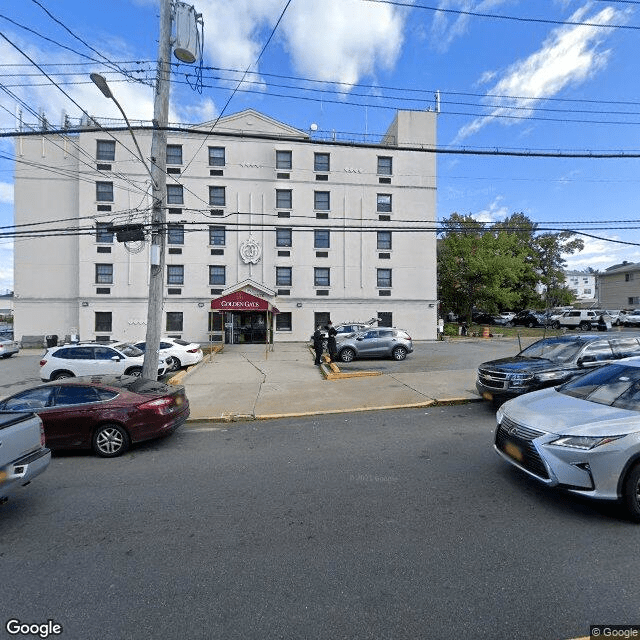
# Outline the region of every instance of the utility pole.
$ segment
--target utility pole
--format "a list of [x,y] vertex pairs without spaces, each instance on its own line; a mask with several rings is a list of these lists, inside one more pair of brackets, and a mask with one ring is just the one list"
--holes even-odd
[[160,339],[162,324],[164,289],[166,208],[166,148],[170,85],[171,23],[172,16],[170,0],[160,0],[160,29],[158,51],[158,62],[154,100],[154,115],[151,151],[152,191],[152,232],[147,321],[146,344],[142,376],[152,380],[157,379]]

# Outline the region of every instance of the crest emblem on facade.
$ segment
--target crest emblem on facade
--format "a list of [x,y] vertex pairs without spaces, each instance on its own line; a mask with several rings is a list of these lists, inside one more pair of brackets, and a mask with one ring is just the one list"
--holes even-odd
[[249,263],[256,264],[260,261],[261,257],[262,249],[260,244],[252,234],[251,234],[248,239],[242,242],[239,250],[240,256],[245,264]]

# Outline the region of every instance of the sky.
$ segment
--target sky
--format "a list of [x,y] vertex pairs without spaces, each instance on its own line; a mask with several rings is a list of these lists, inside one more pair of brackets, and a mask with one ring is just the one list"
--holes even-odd
[[[640,217],[637,213],[640,175],[640,130],[640,55],[640,1],[618,0],[200,0],[193,4],[203,21],[202,59],[195,65],[175,64],[172,77],[170,123],[197,124],[251,108],[299,129],[352,140],[376,142],[387,129],[397,109],[439,109],[437,124],[437,218],[463,213],[489,223],[522,212],[544,229],[580,231],[585,250],[566,259],[569,270],[603,269],[626,260],[640,263]],[[0,132],[16,132],[19,112],[25,125],[35,125],[40,113],[54,126],[79,119],[84,111],[98,118],[122,118],[113,102],[104,98],[89,78],[90,72],[102,73],[131,121],[151,120],[159,22],[158,0],[111,0],[108,6],[84,0],[23,0],[0,6]],[[0,138],[0,226],[9,231],[13,221],[14,136]],[[13,239],[0,239],[0,294],[13,289]]]

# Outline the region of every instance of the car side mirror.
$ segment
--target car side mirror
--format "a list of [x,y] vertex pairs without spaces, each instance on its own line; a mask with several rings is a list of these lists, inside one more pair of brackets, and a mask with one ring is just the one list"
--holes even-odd
[[116,362],[120,362],[121,358],[120,357],[116,355],[116,356],[111,357],[111,360]]
[[596,356],[592,355],[588,355],[582,357],[578,359],[577,363],[578,367],[583,367],[585,364],[594,363],[597,361]]
[[364,336],[359,336],[355,339],[358,341],[360,341],[364,340]]

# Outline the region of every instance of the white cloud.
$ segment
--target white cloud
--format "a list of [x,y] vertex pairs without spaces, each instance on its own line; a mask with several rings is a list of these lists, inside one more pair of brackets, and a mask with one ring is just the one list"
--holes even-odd
[[567,269],[574,270],[584,270],[590,267],[601,271],[616,264],[619,264],[626,260],[630,262],[640,262],[640,247],[616,242],[622,240],[619,236],[607,236],[606,239],[600,239],[583,236],[579,236],[584,240],[584,248],[581,252],[571,255],[564,256],[567,263]]
[[[602,41],[614,31],[595,27],[566,25],[553,30],[539,51],[511,65],[496,84],[487,92],[488,96],[531,96],[535,98],[502,98],[488,97],[485,101],[492,104],[489,115],[477,118],[460,129],[452,144],[457,144],[499,117],[501,124],[512,124],[532,116],[534,107],[546,97],[554,96],[568,86],[584,82],[606,67],[610,51],[598,49]],[[571,16],[569,21],[601,24],[624,23],[626,13],[607,7],[591,16],[586,15],[588,4]]]
[[14,192],[12,183],[6,183],[0,182],[0,203],[7,204],[13,204],[13,196]]
[[502,204],[503,196],[498,196],[488,207],[472,215],[477,221],[486,223],[499,221],[505,219],[509,214],[509,208]]
[[[270,45],[280,42],[290,56],[292,64],[299,74],[324,81],[335,81],[353,84],[366,75],[373,75],[377,66],[391,69],[399,56],[403,40],[403,26],[409,12],[388,5],[363,2],[359,0],[298,0],[290,5]],[[222,67],[244,70],[254,63],[283,9],[283,0],[233,0],[203,0],[197,4],[204,17],[206,28],[205,44],[206,56]]]

